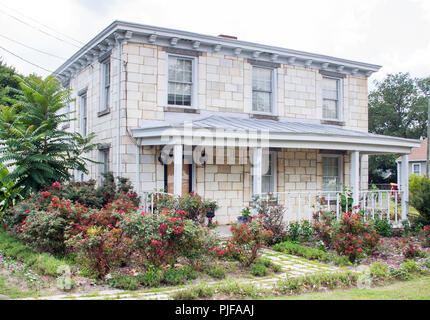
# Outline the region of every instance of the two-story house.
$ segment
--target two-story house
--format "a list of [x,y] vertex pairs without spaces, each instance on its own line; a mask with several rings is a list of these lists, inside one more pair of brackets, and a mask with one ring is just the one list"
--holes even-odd
[[111,171],[116,175],[129,178],[140,194],[162,190],[177,196],[193,190],[205,198],[217,200],[220,206],[216,214],[218,222],[222,224],[234,221],[243,207],[247,206],[254,195],[274,193],[289,207],[289,219],[303,219],[307,214],[300,199],[308,199],[307,207],[315,196],[323,194],[334,199],[344,184],[353,190],[355,204],[362,202],[361,192],[368,187],[368,154],[400,153],[406,161],[411,148],[419,146],[418,141],[378,135],[368,133],[368,97],[367,78],[381,66],[310,53],[242,41],[230,36],[212,36],[120,21],[115,21],[58,68],[55,74],[65,87],[72,89],[75,100],[68,107],[77,117],[67,130],[96,133],[99,146],[90,156],[102,164],[89,164],[89,177],[75,172],[75,179],[100,179],[102,172]]

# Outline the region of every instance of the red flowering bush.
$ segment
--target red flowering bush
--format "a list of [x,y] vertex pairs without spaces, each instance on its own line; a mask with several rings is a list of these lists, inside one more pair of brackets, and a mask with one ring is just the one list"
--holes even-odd
[[235,248],[242,264],[248,266],[252,264],[258,256],[258,252],[269,240],[273,236],[273,232],[264,228],[263,223],[258,219],[253,219],[252,221],[244,224],[234,224],[231,228],[233,236],[232,240],[233,248]]
[[46,251],[56,254],[64,254],[66,246],[65,243],[65,230],[70,226],[80,221],[81,216],[85,214],[86,208],[78,203],[74,204],[69,201],[62,201],[56,197],[50,197],[51,202],[45,210],[35,209],[31,210],[16,228],[18,238],[24,242],[42,251]]
[[314,228],[317,234],[327,247],[333,247],[339,255],[347,256],[352,263],[365,254],[371,254],[376,250],[380,243],[380,237],[377,233],[372,223],[365,222],[362,215],[359,213],[348,212],[342,214],[341,218],[338,222],[334,213],[320,212],[314,215]]
[[212,209],[210,208],[216,208],[216,202],[202,199],[202,197],[196,193],[192,192],[188,194],[177,199],[177,208],[185,212],[186,214],[186,218],[200,224],[204,224],[206,217],[207,213]]
[[313,228],[318,238],[323,241],[326,247],[331,247],[333,243],[334,235],[338,226],[336,215],[332,212],[328,211],[319,211],[313,214]]
[[422,239],[423,246],[428,247],[430,247],[430,225],[427,225],[426,227],[425,225],[421,231],[421,235],[420,235]]
[[180,210],[166,209],[157,214],[152,214],[133,212],[125,216],[118,226],[123,230],[124,236],[131,238],[134,242],[136,253],[142,257],[141,263],[148,263],[156,266],[160,266],[168,264],[174,264],[180,256],[193,260],[197,259],[203,252],[207,251],[208,245],[206,240],[208,237],[208,232],[206,228],[197,225],[190,220],[186,219],[186,213]]
[[129,256],[133,246],[132,240],[126,237],[123,237],[121,229],[113,227],[94,226],[87,228],[85,232],[78,233],[76,236],[70,236],[67,242],[68,245],[74,248],[77,253],[77,257],[80,263],[88,268],[96,276],[101,277],[109,273],[112,268],[120,266]]

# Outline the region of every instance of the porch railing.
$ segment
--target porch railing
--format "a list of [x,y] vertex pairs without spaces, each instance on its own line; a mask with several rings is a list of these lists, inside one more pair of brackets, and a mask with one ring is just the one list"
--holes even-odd
[[154,213],[154,209],[156,206],[161,197],[168,198],[168,197],[175,198],[176,198],[176,196],[172,194],[163,192],[143,192],[141,197],[141,201],[140,205],[142,210],[145,212],[150,213]]
[[[313,220],[313,214],[319,211],[330,211],[335,212],[338,219],[340,219],[342,212],[347,208],[352,208],[352,196],[348,197],[344,193],[336,191],[324,192],[326,191],[292,191],[290,192],[280,192],[269,194],[264,194],[259,197],[265,200],[275,199],[276,202],[283,205],[285,209],[284,215],[284,219],[287,223],[306,220],[309,221]],[[392,224],[397,225],[401,223],[401,199],[404,192],[400,190],[395,190],[391,191],[385,190],[369,190],[360,192],[359,206],[354,207],[353,211],[360,211],[364,213],[365,219],[374,219],[376,216],[382,218],[387,218]]]

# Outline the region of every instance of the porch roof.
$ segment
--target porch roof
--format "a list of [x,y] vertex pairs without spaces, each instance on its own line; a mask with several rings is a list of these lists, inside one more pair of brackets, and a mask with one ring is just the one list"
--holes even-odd
[[139,145],[148,145],[185,144],[199,145],[255,147],[257,141],[263,141],[267,144],[262,147],[315,149],[359,151],[365,154],[375,154],[392,153],[409,154],[412,148],[418,147],[422,141],[380,135],[354,130],[345,129],[339,126],[314,123],[309,123],[294,121],[263,119],[227,116],[210,115],[210,116],[190,121],[160,121],[155,124],[139,128],[131,129],[133,137],[137,140]]

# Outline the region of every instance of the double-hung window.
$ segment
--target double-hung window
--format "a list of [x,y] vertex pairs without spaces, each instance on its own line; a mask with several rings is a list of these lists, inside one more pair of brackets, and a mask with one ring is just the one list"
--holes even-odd
[[191,107],[194,105],[193,96],[193,88],[194,84],[193,79],[194,69],[194,59],[190,58],[174,56],[169,56],[168,61],[168,105],[179,106]]
[[342,114],[342,105],[341,101],[342,93],[342,80],[338,78],[327,77],[323,77],[323,119],[330,120],[341,120]]
[[258,113],[273,113],[273,86],[273,77],[273,69],[266,68],[253,66],[252,71],[252,111]]
[[276,192],[276,153],[272,152],[270,152],[267,157],[262,157],[268,162],[267,164],[263,163],[262,185],[262,193],[272,193]]
[[343,156],[322,156],[323,182],[323,191],[341,191],[342,177],[342,162]]
[[104,148],[99,150],[100,156],[100,173],[103,178],[103,174],[107,174],[109,170],[109,148]]
[[80,109],[81,131],[81,135],[84,137],[86,137],[88,128],[86,127],[88,126],[87,119],[87,94],[86,92],[79,96],[80,105]]
[[[262,165],[261,188],[261,194],[274,193],[277,191],[276,184],[277,186],[277,156],[276,152],[270,152],[266,155],[263,155],[262,160]],[[254,176],[252,176],[252,185],[254,188]],[[253,191],[254,195],[256,192],[254,189]]]
[[109,109],[110,107],[110,101],[111,71],[111,66],[110,59],[107,59],[101,63],[101,100],[100,111],[104,111]]
[[417,163],[413,164],[413,174],[415,174],[420,175],[421,173],[421,165],[420,163]]

